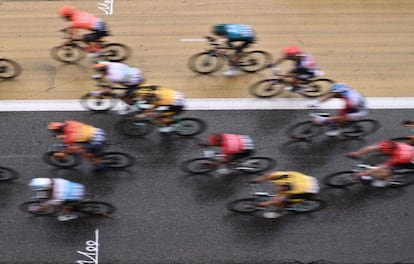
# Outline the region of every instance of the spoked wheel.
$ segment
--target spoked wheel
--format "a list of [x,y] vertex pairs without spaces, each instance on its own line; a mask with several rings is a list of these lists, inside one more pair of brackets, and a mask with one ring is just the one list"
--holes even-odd
[[9,79],[13,78],[17,76],[21,73],[21,68],[19,64],[11,60],[2,58],[4,59],[0,59],[0,79]]
[[378,121],[369,119],[362,119],[364,120],[353,121],[348,124],[344,130],[344,136],[353,138],[362,137],[371,134],[375,132],[379,129],[380,125],[379,125]]
[[117,43],[108,43],[110,44],[105,44],[103,48],[104,49],[103,53],[103,57],[105,57],[108,61],[117,62],[123,61],[127,59],[131,56],[132,51],[129,47],[123,44]]
[[312,121],[305,121],[294,125],[288,129],[286,133],[289,138],[297,140],[309,140],[321,134],[322,130],[322,126],[315,125]]
[[107,165],[111,168],[115,168],[119,169],[120,168],[124,168],[132,166],[135,162],[135,158],[132,156],[126,153],[118,152],[104,152],[99,155],[99,156],[102,160],[103,163]]
[[262,70],[267,67],[267,65],[271,63],[272,59],[272,56],[268,53],[264,51],[254,50],[256,51],[245,52],[241,54],[241,57],[238,66],[238,68],[245,72],[252,73]]
[[284,79],[267,79],[256,82],[251,86],[250,86],[249,90],[251,94],[257,97],[262,98],[270,98],[276,96],[280,94],[284,91],[285,85],[286,83],[282,80]]
[[55,47],[51,49],[51,55],[55,60],[66,63],[75,63],[85,58],[86,54],[81,48],[75,45],[73,45],[69,44],[61,47]]
[[317,211],[323,209],[326,205],[325,201],[317,199],[309,199],[299,202],[290,202],[286,210],[291,212],[298,213],[308,213]]
[[272,168],[276,165],[276,161],[270,158],[266,157],[251,157],[237,165],[244,168],[241,170],[251,173],[257,173],[265,171]]
[[259,210],[258,209],[256,205],[257,202],[255,198],[251,197],[252,198],[245,198],[234,200],[227,204],[227,209],[233,212],[245,214],[250,214],[255,212]]
[[190,173],[199,174],[203,174],[208,173],[216,169],[218,167],[217,166],[214,161],[208,158],[194,158],[196,159],[192,159],[185,161],[180,164],[180,168],[184,171]]
[[60,152],[54,151],[48,151],[43,155],[43,159],[47,164],[52,165],[57,167],[68,168],[76,166],[80,164],[81,162],[81,157],[78,155],[71,155]]
[[19,177],[19,176],[18,172],[13,169],[6,167],[0,167],[0,182],[11,181]]
[[179,135],[182,136],[192,136],[197,135],[205,131],[206,127],[206,123],[203,120],[195,118],[182,118],[177,121],[176,123],[172,125],[176,127],[174,133]]
[[306,97],[310,97],[310,98],[314,97],[318,97],[322,96],[326,94],[330,91],[330,87],[335,82],[329,79],[316,79],[314,80],[310,80],[308,84],[304,88],[300,89],[298,93]]
[[203,74],[207,74],[218,71],[223,65],[223,59],[217,55],[213,54],[209,52],[202,52],[204,53],[199,53],[194,55],[190,57],[187,64],[190,70],[191,70],[196,73]]
[[75,205],[74,210],[85,214],[92,215],[108,215],[112,214],[115,210],[115,208],[112,204],[104,202],[94,201],[85,201]]
[[355,177],[355,172],[351,171],[341,171],[343,172],[339,172],[331,174],[326,176],[322,181],[325,185],[336,188],[341,188],[353,185],[354,184],[359,182]]
[[401,187],[413,184],[414,182],[414,169],[413,171],[407,172],[403,172],[399,173],[397,172],[393,175],[392,175],[388,181],[388,187],[394,188]]
[[51,215],[55,213],[56,212],[56,208],[52,206],[45,210],[37,210],[37,206],[38,207],[43,204],[43,201],[37,200],[33,201],[31,201],[25,202],[19,205],[19,209],[25,212],[36,215]]
[[150,133],[154,130],[154,126],[152,125],[150,121],[136,118],[133,116],[129,116],[124,118],[119,122],[118,127],[123,134],[129,136],[142,136],[146,135]]
[[112,94],[104,95],[102,94],[96,95],[89,93],[88,93],[81,97],[80,102],[83,107],[89,110],[94,111],[100,112],[101,111],[107,111],[115,107],[117,100]]

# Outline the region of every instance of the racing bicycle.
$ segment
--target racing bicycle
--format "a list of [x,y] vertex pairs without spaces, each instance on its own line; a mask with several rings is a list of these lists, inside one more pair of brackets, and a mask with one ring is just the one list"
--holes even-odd
[[[220,46],[216,38],[209,36],[205,36],[206,40],[210,46],[209,50],[199,53],[195,54],[189,58],[187,64],[190,70],[196,73],[203,74],[209,74],[215,72],[219,70],[223,67],[224,61],[231,62],[232,56],[227,52],[223,52],[226,50],[233,50],[232,48]],[[237,68],[245,72],[249,73],[253,73],[261,70],[265,68],[272,60],[272,56],[267,52],[259,50],[255,50],[251,51],[244,51],[240,53],[240,59]]]
[[180,168],[185,172],[193,174],[205,174],[216,173],[220,175],[223,175],[239,173],[259,173],[271,169],[276,165],[276,161],[274,159],[267,157],[248,157],[237,160],[229,163],[229,162],[224,163],[223,161],[224,155],[216,153],[210,150],[204,150],[204,157],[193,158],[183,162],[180,164]]
[[4,58],[0,58],[0,79],[11,79],[17,76],[21,73],[22,70],[20,65],[16,62],[12,60]]
[[19,173],[15,170],[11,168],[2,166],[0,166],[0,182],[5,182],[14,180],[18,178],[19,177]]
[[[46,152],[43,156],[43,160],[48,164],[56,167],[65,168],[69,168],[80,165],[82,161],[82,157],[90,158],[89,153],[86,152],[86,147],[80,146],[74,151],[70,151],[67,145],[63,144],[53,144],[53,150]],[[101,163],[105,164],[110,168],[117,169],[126,168],[134,165],[136,159],[131,155],[126,153],[120,152],[107,152],[103,151],[95,154],[95,157],[101,159]]]
[[[248,197],[237,199],[232,201],[227,204],[227,209],[235,213],[248,214],[262,215],[267,212],[274,208],[261,207],[256,204],[271,199],[277,195],[262,190],[263,188],[257,183],[251,184],[252,190],[251,195]],[[317,198],[310,198],[306,199],[293,199],[288,201],[285,207],[282,212],[282,215],[289,213],[296,213],[301,214],[313,212],[320,210],[326,207],[326,202]]]
[[317,71],[314,77],[302,81],[300,88],[294,88],[289,80],[290,76],[286,74],[282,74],[279,67],[276,66],[272,68],[273,77],[259,81],[254,83],[250,86],[249,91],[252,95],[261,98],[268,98],[276,96],[281,94],[284,92],[289,92],[299,94],[305,97],[309,97],[309,98],[322,96],[329,93],[331,85],[336,82],[332,80],[327,78],[320,78],[324,75],[323,71]]
[[[70,35],[68,30],[63,30],[64,34],[64,39],[70,39],[69,43],[64,44],[51,48],[51,55],[55,60],[66,63],[75,63],[85,58],[85,57],[88,52],[88,45],[81,40],[71,39]],[[116,62],[124,61],[130,57],[132,52],[131,48],[123,44],[119,43],[113,43],[102,40],[92,42],[98,45],[102,50],[102,54],[99,56],[101,60]]]
[[[333,130],[337,130],[339,128],[330,124],[317,124],[314,120],[319,117],[323,117],[327,118],[331,115],[329,113],[317,112],[309,113],[311,120],[300,122],[288,128],[286,132],[287,136],[292,139],[297,140],[310,140],[315,137]],[[375,132],[381,127],[378,121],[371,119],[359,119],[361,120],[348,121],[345,125],[341,127],[341,132],[339,137],[348,138],[358,138],[366,136]]]

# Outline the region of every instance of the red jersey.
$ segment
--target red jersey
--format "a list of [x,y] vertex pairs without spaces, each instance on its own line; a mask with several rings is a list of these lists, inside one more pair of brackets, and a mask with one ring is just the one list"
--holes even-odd
[[97,28],[99,23],[100,19],[94,15],[91,14],[86,12],[82,12],[76,11],[78,12],[74,12],[71,18],[72,24],[71,28],[78,29],[82,29],[93,30]]
[[392,167],[397,165],[408,164],[412,162],[414,158],[414,147],[408,144],[400,142],[397,142],[397,146],[393,153],[391,155],[390,159],[389,159],[382,164],[388,167]]
[[254,150],[254,145],[253,141],[250,137],[245,135],[229,134],[223,134],[222,137],[222,153],[228,156],[235,154],[242,153],[249,150]]

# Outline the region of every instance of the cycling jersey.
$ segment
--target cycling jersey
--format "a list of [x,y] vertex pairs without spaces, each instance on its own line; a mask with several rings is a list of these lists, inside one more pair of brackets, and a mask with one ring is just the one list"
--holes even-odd
[[224,25],[225,35],[229,41],[241,41],[254,42],[255,40],[255,36],[254,31],[251,26],[247,25],[237,24],[226,24]]
[[255,148],[253,141],[250,137],[246,135],[228,134],[222,134],[222,153],[228,156],[249,151],[253,151]]
[[133,85],[138,85],[142,83],[144,78],[141,70],[137,68],[129,67],[129,66],[122,63],[112,62],[111,62],[107,64],[108,69],[107,70],[107,79],[112,82],[115,83],[121,83],[128,86]]
[[365,98],[357,91],[353,89],[349,89],[349,90],[343,93],[342,97],[345,101],[345,107],[342,111],[342,114],[345,115],[351,113],[353,113],[367,110],[366,107]]
[[299,57],[299,60],[296,61],[296,68],[300,68],[305,69],[310,72],[314,72],[319,69],[318,65],[314,57],[314,56],[311,55],[306,53],[301,53]]
[[58,204],[62,202],[75,201],[79,201],[83,199],[85,194],[85,189],[83,185],[78,183],[72,182],[64,179],[58,178],[54,178],[53,180],[52,178],[53,184],[53,190],[51,198],[49,202],[49,203],[54,204]]
[[181,92],[175,91],[175,90],[163,87],[159,87],[155,92],[157,99],[153,102],[151,103],[158,107],[159,106],[184,106],[185,100],[184,94]]
[[408,144],[400,142],[396,142],[396,148],[391,155],[391,157],[381,165],[388,167],[393,167],[397,165],[409,164],[410,163],[414,160],[414,147]]
[[272,179],[271,181],[276,184],[281,183],[288,183],[291,185],[291,189],[283,192],[279,192],[278,195],[285,196],[290,196],[300,194],[314,194],[318,193],[320,188],[318,182],[314,177],[308,176],[299,172],[293,171],[279,171],[271,174]]
[[63,133],[65,136],[62,142],[69,145],[76,143],[97,142],[101,141],[102,142],[106,139],[102,130],[86,124],[77,121],[69,120],[65,121],[65,125],[63,128]]
[[106,30],[104,21],[103,20],[89,13],[85,12],[81,12],[77,11],[71,16],[72,25],[71,28],[78,29],[84,29],[98,31],[104,31]]

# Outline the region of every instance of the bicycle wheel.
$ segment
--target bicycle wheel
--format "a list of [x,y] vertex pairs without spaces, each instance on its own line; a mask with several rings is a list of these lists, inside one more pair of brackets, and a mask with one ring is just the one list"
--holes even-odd
[[131,56],[132,52],[131,49],[127,46],[123,44],[117,43],[108,43],[103,46],[103,57],[105,57],[108,61],[117,62],[123,61],[127,59]]
[[56,212],[56,208],[54,206],[50,206],[47,210],[41,210],[43,211],[37,210],[33,210],[33,207],[37,207],[43,204],[43,201],[39,200],[33,200],[35,201],[31,201],[25,202],[19,205],[19,209],[27,213],[33,214],[36,215],[51,215],[55,213]]
[[308,140],[321,134],[322,130],[322,126],[315,125],[312,121],[305,121],[294,125],[288,129],[286,133],[289,138],[297,140]]
[[112,214],[115,210],[115,208],[112,204],[104,202],[96,201],[84,201],[74,206],[74,210],[88,215],[108,215]]
[[249,90],[252,95],[261,98],[268,98],[273,97],[280,94],[284,91],[285,86],[285,82],[281,79],[276,79],[272,78],[274,79],[267,79],[259,81],[250,86]]
[[107,165],[111,168],[124,168],[129,167],[135,164],[135,158],[132,156],[126,153],[118,152],[106,152],[99,154],[98,157],[101,158],[103,163]]
[[174,133],[179,135],[182,136],[192,136],[197,135],[203,132],[206,128],[206,124],[203,120],[196,118],[181,118],[174,124],[175,128]]
[[335,82],[329,79],[313,79],[315,80],[310,80],[305,88],[300,89],[298,93],[306,97],[312,98],[313,97],[319,97],[324,95],[330,92],[330,87]]
[[17,76],[21,73],[21,68],[19,64],[11,60],[2,58],[4,59],[0,59],[0,79],[9,79],[13,78]]
[[398,172],[398,171],[388,179],[388,187],[395,188],[401,187],[413,184],[414,182],[414,170],[412,171],[402,172]]
[[276,165],[276,161],[273,159],[266,157],[249,157],[240,164],[238,166],[244,171],[246,171],[250,173],[257,173],[265,171],[272,168]]
[[223,65],[223,59],[217,55],[213,54],[209,52],[203,52],[194,55],[190,57],[187,64],[190,70],[191,70],[196,73],[203,74],[207,74],[218,71]]
[[3,182],[7,181],[11,181],[19,177],[19,176],[18,172],[13,169],[6,167],[0,167],[0,181]]
[[62,152],[52,151],[48,151],[43,155],[43,159],[47,164],[63,168],[68,168],[76,166],[80,164],[81,162],[81,157],[78,155],[65,154],[64,157],[57,157],[56,158],[55,153],[60,153]]
[[95,95],[91,93],[87,93],[80,98],[80,102],[83,107],[89,110],[98,112],[107,111],[115,107],[117,100],[114,96],[113,94],[103,95],[104,94]]
[[298,213],[308,213],[318,211],[326,207],[326,205],[325,201],[317,199],[309,199],[299,202],[290,202],[287,207],[286,210],[291,212]]
[[378,121],[369,119],[361,119],[363,120],[354,121],[350,122],[344,130],[344,136],[354,138],[362,137],[371,134],[375,132],[379,129],[380,126]]
[[227,204],[227,209],[233,212],[245,214],[250,214],[255,212],[259,210],[258,209],[256,205],[256,199],[252,197],[250,198],[243,198],[232,201]]
[[341,171],[343,172],[338,172],[331,174],[328,175],[322,179],[323,184],[324,184],[328,186],[336,188],[340,188],[350,186],[360,181],[358,181],[354,179],[354,174],[356,174],[352,171]]
[[238,64],[238,68],[245,72],[252,73],[262,70],[267,67],[267,65],[271,63],[272,61],[272,57],[268,52],[257,50],[253,51],[251,51],[242,53]]
[[51,49],[51,55],[55,60],[66,63],[75,63],[85,58],[86,54],[79,46],[78,46],[70,44],[63,46],[59,47],[55,47]]
[[217,166],[212,159],[206,158],[196,158],[188,160],[180,164],[180,168],[184,171],[190,173],[199,174],[203,174],[208,173],[216,169],[218,167]]
[[122,133],[128,136],[142,136],[146,135],[150,133],[154,130],[154,127],[150,121],[146,120],[139,119],[132,116],[131,116],[123,118],[120,122],[119,121],[118,127]]

